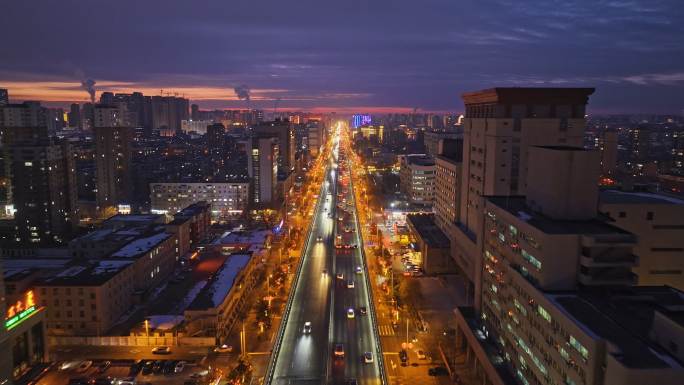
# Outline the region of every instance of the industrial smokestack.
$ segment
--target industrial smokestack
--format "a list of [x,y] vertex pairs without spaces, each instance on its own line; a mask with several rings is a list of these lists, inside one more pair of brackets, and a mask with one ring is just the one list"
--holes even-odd
[[81,82],[81,88],[88,92],[90,96],[91,103],[95,103],[96,92],[95,87],[96,82],[94,80],[90,79],[86,79]]

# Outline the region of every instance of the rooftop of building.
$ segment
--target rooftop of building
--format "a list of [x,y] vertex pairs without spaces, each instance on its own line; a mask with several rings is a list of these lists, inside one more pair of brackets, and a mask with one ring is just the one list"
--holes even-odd
[[164,231],[163,231],[151,235],[147,235],[136,239],[122,247],[111,255],[111,257],[120,258],[134,258],[145,254],[173,235]]
[[406,216],[406,221],[411,223],[413,228],[417,231],[419,236],[429,247],[436,248],[450,248],[450,242],[448,238],[436,224],[434,220],[435,216],[432,214],[410,214]]
[[409,164],[423,166],[434,166],[435,164],[434,158],[432,156],[425,154],[409,154],[405,156],[405,158],[407,163]]
[[136,224],[149,223],[147,224],[155,223],[159,223],[163,222],[163,215],[153,214],[142,214],[130,215],[118,214],[109,218],[103,222],[103,226],[107,226],[113,223],[129,223]]
[[271,230],[256,230],[250,231],[240,230],[226,231],[221,237],[214,241],[214,245],[229,244],[264,244],[272,233]]
[[629,192],[617,190],[604,190],[600,192],[600,203],[607,204],[652,204],[675,205],[680,205],[684,204],[684,200],[671,196],[657,193],[643,192]]
[[656,311],[684,327],[684,293],[666,286],[654,287],[642,286],[598,291],[594,290],[575,293],[559,293],[546,295],[554,302],[580,326],[589,334],[608,341],[620,351],[613,356],[627,367],[644,369],[653,368],[682,367],[680,363],[661,348],[646,340],[653,326],[653,319]]
[[599,219],[581,220],[564,220],[552,219],[532,210],[528,207],[524,196],[487,196],[487,201],[508,212],[513,216],[547,234],[570,234],[593,235],[618,235],[633,236],[631,233],[609,224]]
[[461,164],[462,162],[462,156],[459,156],[459,154],[437,154],[439,155],[435,155],[435,160],[441,160],[448,163],[455,164]]
[[553,104],[587,104],[589,95],[593,94],[595,88],[576,88],[534,87],[498,87],[471,92],[463,93],[462,98],[465,104],[489,104],[493,103],[500,104],[542,104],[546,105]]
[[207,211],[210,210],[211,206],[208,202],[204,201],[199,201],[188,206],[174,215],[174,217],[195,216]]
[[214,275],[212,279],[198,294],[186,310],[202,310],[219,307],[223,303],[230,292],[236,279],[241,271],[246,267],[252,256],[249,254],[234,254],[229,256],[220,269]]
[[1,263],[3,271],[3,276],[5,281],[17,281],[40,270],[57,270],[65,267],[72,261],[71,259],[55,258],[12,258],[10,259],[3,259]]
[[102,259],[104,260],[83,262],[79,264],[66,267],[57,272],[38,281],[35,286],[99,286],[105,283],[131,265],[134,261]]

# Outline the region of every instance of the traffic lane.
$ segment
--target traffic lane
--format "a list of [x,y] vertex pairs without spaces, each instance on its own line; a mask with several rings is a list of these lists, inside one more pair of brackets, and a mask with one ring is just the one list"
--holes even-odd
[[344,279],[338,279],[333,290],[333,294],[335,297],[335,302],[333,326],[334,330],[334,343],[343,343],[345,352],[344,359],[336,359],[334,363],[332,379],[334,383],[344,383],[344,379],[355,378],[358,370],[357,365],[359,354],[354,342],[359,338],[357,331],[357,315],[353,318],[348,318],[347,314],[348,308],[356,309],[355,299],[353,295],[354,289],[347,288],[347,281],[351,273],[351,259],[349,255],[343,252],[338,252],[336,256],[336,271],[344,273]]
[[[324,359],[327,349],[327,330],[321,326],[327,324],[327,307],[329,303],[327,296],[327,283],[321,275],[322,266],[326,265],[326,257],[327,251],[324,243],[315,243],[314,234],[321,234],[321,228],[324,223],[325,213],[321,208],[323,204],[318,206],[314,220],[310,242],[305,251],[303,264],[294,296],[291,310],[289,314],[279,354],[276,358],[275,378],[276,382],[282,382],[280,377],[294,377],[321,378],[325,368]],[[310,335],[304,335],[303,326],[306,321],[312,322],[312,330]]]

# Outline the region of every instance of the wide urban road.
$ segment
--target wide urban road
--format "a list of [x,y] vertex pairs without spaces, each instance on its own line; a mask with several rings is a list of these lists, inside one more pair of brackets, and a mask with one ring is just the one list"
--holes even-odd
[[[355,209],[347,170],[340,161],[339,139],[336,137],[314,214],[313,221],[298,277],[276,344],[265,382],[271,384],[346,384],[355,380],[360,384],[382,384],[381,371],[381,354],[373,327],[366,267],[362,260],[359,231],[356,227]],[[342,344],[344,355],[335,354],[335,346]],[[372,362],[367,363],[364,359],[364,352],[371,352]],[[311,322],[310,332],[305,332],[305,322]],[[354,311],[353,319],[349,313],[350,308]]]

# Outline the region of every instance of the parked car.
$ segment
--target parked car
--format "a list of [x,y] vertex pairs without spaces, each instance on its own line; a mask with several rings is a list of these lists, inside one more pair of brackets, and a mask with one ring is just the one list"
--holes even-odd
[[142,367],[142,374],[144,375],[148,375],[152,373],[153,371],[153,361],[145,361]]
[[159,360],[158,360],[154,362],[152,366],[152,371],[155,375],[156,374],[160,373],[163,367],[163,361]]
[[175,373],[179,373],[183,372],[186,362],[184,361],[179,361],[175,366],[174,371]]
[[219,353],[227,353],[232,352],[233,348],[231,345],[223,344],[223,345],[215,347],[213,351]]
[[136,381],[134,377],[123,377],[125,378],[120,378],[115,381],[115,385],[136,385]]
[[402,363],[406,363],[408,360],[408,355],[406,351],[402,349],[399,353],[400,360]]
[[417,350],[416,352],[418,359],[422,360],[426,359],[426,355],[425,355],[424,351],[420,350]]
[[100,373],[104,373],[111,365],[111,361],[103,361],[97,365],[97,372]]
[[170,373],[174,372],[175,368],[177,362],[172,360],[170,361],[165,361],[163,366],[162,371],[165,374],[170,374]]
[[77,372],[85,372],[92,366],[93,362],[89,360],[85,361],[82,361],[76,369]]
[[153,354],[170,354],[171,352],[171,351],[170,347],[166,346],[159,346],[152,349],[152,351]]

